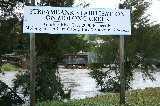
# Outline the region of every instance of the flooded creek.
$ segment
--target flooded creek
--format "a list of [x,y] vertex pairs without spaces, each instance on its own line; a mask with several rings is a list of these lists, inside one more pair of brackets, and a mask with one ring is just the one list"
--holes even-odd
[[[103,93],[99,92],[99,88],[97,87],[95,79],[92,78],[89,74],[90,71],[86,69],[66,69],[60,68],[59,70],[59,74],[61,81],[64,86],[64,90],[67,91],[71,89],[71,99],[83,99],[87,97],[93,97],[97,95],[101,95]],[[147,87],[160,87],[160,72],[156,72],[152,73],[153,76],[156,80],[152,82],[149,78],[145,78],[147,79],[143,80],[143,73],[141,72],[134,72],[134,77],[133,75],[134,80],[131,83],[131,87],[134,89],[143,89]],[[13,86],[12,83],[12,79],[14,79],[17,72],[13,71],[11,72],[5,72],[5,73],[3,76],[1,72],[0,75],[0,80],[1,80],[11,87]]]

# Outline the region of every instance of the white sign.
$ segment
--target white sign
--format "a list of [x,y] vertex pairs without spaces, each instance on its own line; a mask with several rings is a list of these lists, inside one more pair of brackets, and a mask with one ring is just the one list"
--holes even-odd
[[131,27],[130,14],[130,10],[126,9],[114,9],[98,8],[92,9],[88,8],[84,8],[64,7],[60,7],[40,6],[25,6],[24,11],[24,17],[23,32],[26,33],[42,33],[61,34],[91,34],[110,35],[131,35]]

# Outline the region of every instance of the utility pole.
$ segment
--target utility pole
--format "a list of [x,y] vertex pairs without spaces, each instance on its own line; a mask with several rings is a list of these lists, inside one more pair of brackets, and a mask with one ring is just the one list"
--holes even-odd
[[[119,49],[120,55],[120,61],[119,65],[120,75],[120,104],[123,105],[125,104],[125,83],[124,68],[124,35],[121,35],[120,38],[120,46],[119,44],[120,47],[120,51]],[[119,9],[123,9],[124,8],[122,4],[119,4]]]
[[[30,33],[30,106],[35,106],[35,70],[36,66],[35,63],[36,65],[35,56],[35,33]],[[31,0],[31,6],[35,6],[35,0]]]

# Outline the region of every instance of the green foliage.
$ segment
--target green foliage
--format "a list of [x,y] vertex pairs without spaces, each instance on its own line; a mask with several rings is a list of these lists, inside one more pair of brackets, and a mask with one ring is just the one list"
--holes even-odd
[[8,64],[3,64],[1,67],[2,70],[7,71],[14,70],[15,69],[15,65],[14,65],[7,63]]
[[[55,61],[48,57],[39,57],[37,61],[37,67],[35,75],[36,75],[36,81],[35,79],[36,85],[36,89],[35,87],[36,93],[36,101],[44,101],[57,99],[61,99],[63,97],[64,93],[63,88],[62,90],[62,85],[61,85],[59,77],[57,76],[56,75],[57,70],[55,69],[56,65]],[[25,97],[29,95],[29,85],[30,87],[29,78],[29,72],[27,71],[25,72],[21,72],[21,74],[17,74],[17,79],[14,80],[14,89],[17,90],[22,87],[22,91]]]
[[0,18],[0,25],[1,23],[0,28],[0,43],[1,41],[0,50],[0,55],[7,53],[12,53],[16,46],[16,42],[17,38],[16,40],[17,35],[15,31],[14,32],[14,28],[17,23],[17,19],[13,18],[10,18],[6,20],[1,20]]
[[[90,73],[93,78],[96,79],[97,85],[100,86],[100,91],[106,92],[118,92],[120,91],[119,72],[119,68],[118,70],[119,64],[119,43],[118,39],[119,40],[117,36],[104,36],[100,38],[104,40],[104,42],[100,46],[95,49],[96,54],[98,54],[97,57],[97,63],[91,65],[92,72]],[[126,61],[124,65],[128,67],[125,67],[125,78],[127,83],[126,84],[126,90],[128,90],[130,88],[129,83],[132,78],[131,68],[132,68],[130,63]],[[115,76],[112,76],[112,74],[115,74]],[[107,68],[106,67],[108,68],[104,70],[103,68]]]
[[1,71],[21,71],[22,69],[21,70],[18,66],[17,68],[16,66],[9,63],[5,63],[7,64],[3,64],[1,67]]
[[[153,25],[153,24],[149,22],[149,15],[144,14],[147,10],[150,4],[151,3],[144,1],[146,0],[125,0],[123,4],[124,8],[132,9],[131,10],[131,23],[132,35],[130,36],[125,36],[125,41],[124,39],[125,44],[124,55],[124,69],[125,73],[126,89],[129,88],[129,84],[132,79],[132,71],[135,69],[139,69],[147,75],[152,79],[154,79],[148,71],[150,70],[154,70],[154,65],[159,64],[160,54],[159,56],[160,48],[158,41],[159,43],[160,29],[159,31],[160,27],[159,25]],[[97,57],[98,64],[93,64],[92,68],[93,72],[91,74],[92,77],[96,79],[98,85],[105,86],[109,83],[109,81],[113,82],[112,79],[116,79],[115,85],[119,84],[119,68],[118,70],[119,62],[119,37],[115,36],[100,36],[99,38],[103,40],[103,41],[104,42],[94,49],[95,53],[98,54]],[[101,70],[104,66],[107,66],[109,72],[113,71],[116,75],[116,78],[112,77],[108,78],[109,74],[105,73],[102,73]],[[98,77],[100,78],[95,78]]]
[[[72,100],[67,102],[59,101],[43,102],[37,103],[37,105],[35,106],[115,106],[119,105],[119,94],[115,93],[109,93],[111,94],[102,95],[104,96],[99,96],[91,98],[87,98],[82,100]],[[160,105],[160,98],[159,94],[160,92],[160,88],[147,88],[143,90],[135,90],[126,92],[126,106],[156,106]]]
[[0,57],[2,54],[9,53],[13,53],[13,50],[16,49],[16,46],[18,35],[19,37],[18,33],[20,33],[16,30],[19,29],[16,27],[20,24],[18,23],[19,21],[18,14],[16,14],[14,10],[16,6],[18,0],[1,0],[0,3],[0,8],[1,12],[0,17],[0,43],[1,41],[0,50]]
[[[119,75],[118,73],[114,75],[113,70],[107,70],[101,69],[103,70],[97,69],[93,69],[91,73],[90,72],[91,77],[95,79],[98,86],[100,86],[100,91],[103,92],[120,92],[120,88]],[[130,76],[131,76],[133,75],[129,75],[127,74],[129,73],[125,73],[126,75],[126,76],[128,75],[128,77],[125,78],[129,78],[125,80],[129,82],[125,84],[125,89],[127,90],[131,88],[129,85],[129,83],[130,79],[129,81]]]
[[[66,35],[54,34],[56,35],[43,33],[41,34],[36,34],[36,71],[35,75],[36,79],[35,78],[36,88],[36,101],[47,101],[61,99],[65,98],[65,94],[62,88],[63,86],[60,81],[59,77],[56,75],[58,72],[58,68],[57,68],[59,63],[62,63],[67,54],[73,54],[85,49],[88,47],[86,43],[86,41],[84,41],[82,36],[74,35]],[[17,90],[22,87],[22,91],[25,96],[29,95],[29,72],[27,71],[19,74],[15,77],[18,78],[14,80],[14,89]],[[62,6],[70,6],[73,4],[73,0],[50,0],[52,1],[47,1],[47,3],[46,5],[43,1],[40,5]]]
[[89,46],[85,43],[87,42],[83,40],[83,37],[76,35],[59,35],[43,34],[37,34],[36,38],[36,42],[37,50],[36,48],[38,55],[45,55],[43,54],[54,57],[58,59],[59,58],[63,58],[65,54],[73,54],[79,52],[80,50],[84,50]]
[[4,83],[5,82],[0,81],[0,105],[3,106],[7,106],[18,105],[18,106],[24,103],[24,101],[9,87],[7,87],[9,86]]
[[[149,15],[146,16],[144,15],[147,10],[149,7],[151,3],[146,1],[147,0],[125,0],[123,4],[123,8],[124,7],[128,9],[131,9],[131,14],[132,22],[131,20],[132,26],[132,31],[134,27],[135,29],[135,25],[143,25],[145,26],[146,24],[150,24],[148,23],[150,19],[149,20]],[[131,32],[134,33],[134,31]]]
[[[62,61],[65,57],[65,54],[70,54],[76,53],[81,50],[85,47],[85,44],[82,38],[78,36],[74,35],[64,35],[66,36],[60,35],[53,35],[45,34],[47,35],[39,34],[39,37],[37,34],[36,39],[36,50],[37,52],[36,57],[37,62],[36,73],[36,100],[39,101],[50,100],[57,99],[61,99],[65,97],[65,94],[62,88],[62,85],[58,76],[56,76],[56,73],[58,73],[58,67],[57,69],[58,64],[64,62]],[[17,79],[14,80],[15,89],[17,90],[23,86],[22,91],[25,96],[29,95],[29,73],[28,71],[24,73],[22,73],[17,75]],[[78,44],[80,43],[81,45]]]
[[6,17],[10,16],[14,14],[14,11],[13,10],[16,5],[16,0],[10,0],[4,1],[6,0],[1,0],[0,3],[1,4],[0,7],[1,12],[2,10],[1,14],[0,19]]

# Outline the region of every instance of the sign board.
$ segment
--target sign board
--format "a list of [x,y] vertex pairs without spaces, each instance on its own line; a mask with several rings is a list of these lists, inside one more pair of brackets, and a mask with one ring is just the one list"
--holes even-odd
[[40,6],[25,6],[24,9],[24,17],[23,32],[26,33],[42,33],[61,34],[90,34],[109,35],[131,35],[131,27],[130,14],[130,10],[126,9],[117,9],[97,8],[93,9],[89,8],[84,8],[64,7],[60,7]]

